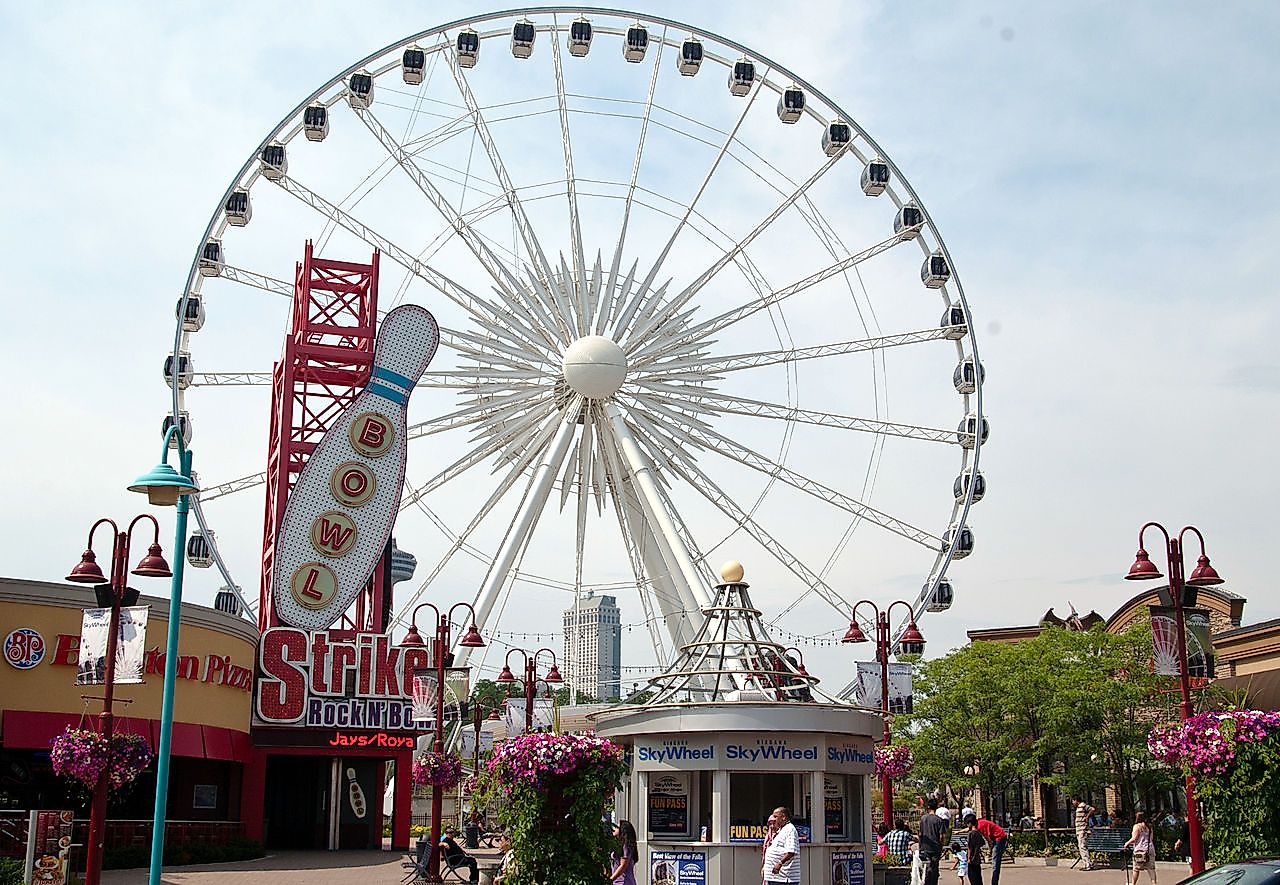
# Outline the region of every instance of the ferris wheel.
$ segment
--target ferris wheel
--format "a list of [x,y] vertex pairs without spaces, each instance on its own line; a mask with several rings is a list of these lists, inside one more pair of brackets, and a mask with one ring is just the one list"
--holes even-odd
[[597,9],[530,8],[476,16],[418,33],[359,60],[314,91],[269,132],[233,178],[197,244],[165,368],[174,420],[199,439],[203,491],[195,509],[204,561],[215,561],[230,585],[253,585],[261,552],[262,468],[271,368],[290,318],[293,270],[307,241],[319,256],[357,261],[380,255],[380,312],[411,302],[426,306],[440,322],[440,351],[410,403],[408,472],[395,534],[422,564],[413,583],[396,591],[397,624],[421,599],[473,597],[482,629],[557,629],[561,610],[613,593],[641,627],[659,665],[695,633],[721,558],[747,561],[768,622],[795,635],[819,633],[818,622],[848,623],[850,601],[911,577],[917,615],[951,605],[947,567],[974,549],[967,515],[986,490],[977,462],[987,434],[977,342],[959,276],[935,224],[897,165],[855,119],[802,75],[727,37],[660,17]]

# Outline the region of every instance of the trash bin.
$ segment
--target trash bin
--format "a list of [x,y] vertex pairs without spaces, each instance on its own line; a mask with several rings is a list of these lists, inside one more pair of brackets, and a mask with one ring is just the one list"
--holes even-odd
[[464,844],[467,849],[474,850],[479,848],[479,841],[481,833],[480,827],[475,824],[467,824],[464,828]]

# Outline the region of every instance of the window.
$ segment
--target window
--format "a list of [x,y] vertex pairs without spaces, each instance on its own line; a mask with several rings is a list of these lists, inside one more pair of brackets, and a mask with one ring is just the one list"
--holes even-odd
[[795,774],[787,773],[730,772],[729,821],[731,828],[748,826],[763,827],[772,811],[779,806],[791,806],[794,796]]

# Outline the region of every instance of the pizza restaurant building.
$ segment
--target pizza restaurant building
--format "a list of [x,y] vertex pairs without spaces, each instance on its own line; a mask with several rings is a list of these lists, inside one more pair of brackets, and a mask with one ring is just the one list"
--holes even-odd
[[[0,578],[0,638],[6,663],[0,665],[0,696],[4,699],[0,721],[0,815],[24,820],[27,810],[65,808],[87,813],[87,793],[53,773],[49,756],[51,741],[68,726],[97,729],[103,687],[76,684],[83,609],[96,606],[92,591],[81,586]],[[202,606],[184,605],[175,705],[168,807],[171,822],[200,823],[200,831],[218,836],[238,834],[244,804],[243,773],[253,754],[249,728],[257,631],[244,619]],[[150,606],[141,684],[116,684],[116,731],[144,735],[152,747],[158,746],[168,612],[168,599],[142,597],[137,604]],[[154,766],[140,776],[129,794],[109,809],[115,844],[148,843],[154,798]]]
[[[412,754],[423,727],[412,717],[412,674],[427,667],[431,649],[392,646],[389,635],[274,627],[262,634],[246,619],[203,606],[184,604],[175,703],[168,808],[169,842],[183,841],[183,828],[210,842],[241,836],[261,841],[269,848],[318,849],[383,848],[383,785],[394,781],[391,847],[409,847]],[[96,606],[91,590],[68,584],[0,579],[0,633],[6,664],[0,664],[0,815],[20,830],[30,809],[75,809],[77,818],[87,817],[88,792],[52,772],[50,744],[67,726],[97,730],[103,686],[76,684],[83,609]],[[143,735],[153,748],[158,746],[168,600],[143,596],[137,604],[149,606],[142,683],[115,685],[116,730]],[[109,806],[108,848],[149,845],[155,774],[151,765],[127,795]],[[15,854],[20,846],[0,844],[0,854]]]

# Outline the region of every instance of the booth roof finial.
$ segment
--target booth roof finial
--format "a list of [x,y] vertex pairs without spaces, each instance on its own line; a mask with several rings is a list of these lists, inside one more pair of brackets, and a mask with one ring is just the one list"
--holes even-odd
[[735,560],[731,560],[724,563],[720,569],[720,576],[725,583],[741,583],[744,576],[744,569],[741,563]]

